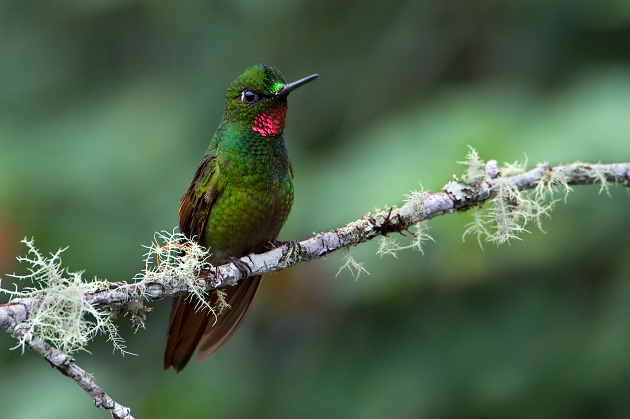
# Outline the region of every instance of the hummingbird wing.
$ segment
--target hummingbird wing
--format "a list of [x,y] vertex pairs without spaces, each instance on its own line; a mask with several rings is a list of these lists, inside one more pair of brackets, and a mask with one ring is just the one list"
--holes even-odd
[[[185,367],[194,352],[209,321],[208,309],[196,310],[196,304],[191,301],[187,301],[186,296],[179,296],[173,302],[170,318],[165,351],[163,361],[163,368],[168,369],[171,365],[178,372]],[[185,194],[181,197],[179,212],[179,219],[180,231],[194,240],[199,241],[203,232],[217,194],[217,180],[219,173],[215,169],[215,153],[209,152],[204,157],[196,172],[192,182]],[[216,297],[213,295],[208,297],[211,307],[216,303]]]
[[[256,276],[239,282],[236,286],[224,288],[226,302],[231,308],[216,316],[216,321],[207,308],[197,310],[197,303],[187,300],[186,296],[179,296],[173,301],[162,368],[167,369],[172,365],[177,373],[186,366],[199,344],[200,348],[197,357],[199,361],[206,359],[227,342],[238,328],[248,312],[260,284],[261,276]],[[219,175],[213,153],[209,153],[203,159],[188,190],[181,199],[179,214],[180,230],[189,237],[199,240],[203,233],[208,218],[212,216],[212,206],[219,194],[218,187]],[[216,306],[216,293],[205,298],[211,307]]]
[[198,168],[191,184],[186,192],[182,197],[180,201],[179,216],[179,221],[180,231],[188,237],[194,240],[199,241],[202,235],[212,207],[218,193],[217,187],[219,174],[215,167],[216,163],[215,154],[211,153],[207,153]]

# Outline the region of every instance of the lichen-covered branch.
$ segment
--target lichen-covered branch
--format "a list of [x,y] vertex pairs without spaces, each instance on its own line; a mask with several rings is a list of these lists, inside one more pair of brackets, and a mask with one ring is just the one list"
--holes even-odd
[[[630,163],[604,164],[576,163],[551,167],[546,162],[527,172],[520,164],[510,164],[500,168],[496,161],[483,162],[472,147],[464,164],[468,167],[461,180],[455,179],[444,186],[440,192],[418,191],[409,194],[404,205],[373,214],[368,213],[360,219],[326,233],[320,233],[304,241],[285,243],[265,253],[243,257],[240,261],[249,267],[248,275],[258,275],[281,270],[301,262],[323,257],[335,251],[394,233],[411,234],[416,240],[410,247],[418,247],[428,236],[409,230],[415,225],[441,215],[477,208],[474,219],[464,234],[476,234],[481,244],[482,239],[498,244],[517,238],[529,222],[540,224],[542,218],[549,215],[555,201],[552,195],[559,189],[567,194],[573,185],[600,184],[600,191],[607,191],[610,184],[630,185]],[[68,342],[58,324],[79,323],[87,313],[97,317],[96,330],[107,333],[120,349],[124,348],[110,319],[119,312],[130,314],[134,327],[144,326],[146,305],[161,299],[190,293],[200,297],[221,287],[234,285],[245,276],[233,263],[213,267],[205,262],[207,254],[203,248],[179,235],[161,235],[166,245],[153,244],[147,257],[147,268],[132,282],[107,283],[102,281],[81,285],[83,291],[77,296],[75,282],[64,279],[58,252],[50,261],[43,258],[31,247],[37,258],[25,259],[37,267],[28,277],[46,283],[49,287],[13,294],[20,297],[0,306],[0,327],[19,340],[21,345],[36,350],[65,375],[72,377],[94,400],[96,405],[110,411],[114,418],[131,418],[129,410],[113,401],[74,363],[73,359],[51,345],[68,349]],[[69,295],[75,300],[71,307],[70,319],[64,318],[64,322],[50,322],[38,315],[44,310],[50,310],[51,300],[65,298]],[[80,350],[94,334],[90,332],[76,335],[71,347]],[[383,244],[380,251],[387,254],[399,249]],[[49,284],[59,288],[55,298],[50,299]],[[45,335],[49,329],[55,338]]]
[[36,335],[28,333],[25,320],[36,311],[41,301],[35,298],[30,299],[15,299],[9,304],[2,306],[3,311],[0,315],[0,327],[6,330],[12,336],[20,341],[24,341],[26,346],[42,355],[50,364],[64,375],[74,380],[82,389],[88,393],[93,400],[96,407],[108,410],[114,419],[134,419],[129,408],[121,405],[108,396],[89,376],[87,372],[78,366],[72,357],[55,348]]

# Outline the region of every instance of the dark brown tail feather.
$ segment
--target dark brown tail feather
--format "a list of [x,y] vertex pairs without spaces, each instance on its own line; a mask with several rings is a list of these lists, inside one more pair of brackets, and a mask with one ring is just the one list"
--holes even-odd
[[[201,361],[209,357],[224,345],[233,335],[247,315],[261,282],[261,276],[256,276],[243,280],[235,287],[227,287],[222,290],[226,292],[226,301],[231,307],[218,316],[216,323],[214,316],[208,314],[208,309],[195,311],[196,304],[187,300],[185,296],[178,297],[174,302],[172,307],[163,364],[165,370],[171,366],[179,373],[187,364],[199,344],[199,350],[196,360]],[[214,306],[217,297],[213,294],[210,298],[209,303]]]

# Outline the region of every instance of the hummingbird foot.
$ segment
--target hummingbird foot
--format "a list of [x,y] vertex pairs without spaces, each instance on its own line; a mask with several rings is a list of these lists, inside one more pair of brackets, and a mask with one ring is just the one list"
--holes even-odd
[[244,262],[240,259],[232,256],[228,256],[228,260],[233,264],[234,264],[237,269],[241,274],[244,278],[250,275],[252,271],[250,266],[246,263]]
[[301,251],[302,249],[299,243],[300,242],[296,240],[284,241],[273,240],[271,243],[274,248],[282,247],[283,246],[287,246],[289,254],[293,253],[297,251]]
[[286,246],[286,250],[283,256],[282,261],[286,262],[292,257],[299,256],[299,254],[302,250],[302,248],[297,240],[283,241],[274,240],[270,243],[276,248]]

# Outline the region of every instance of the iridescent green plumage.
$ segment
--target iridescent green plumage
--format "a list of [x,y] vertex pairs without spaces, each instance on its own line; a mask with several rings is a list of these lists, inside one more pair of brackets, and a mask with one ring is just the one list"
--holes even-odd
[[[226,97],[226,105],[221,122],[187,192],[182,196],[179,214],[180,230],[209,249],[212,254],[210,262],[216,265],[224,263],[233,258],[265,250],[274,242],[290,211],[293,201],[293,176],[283,136],[287,106],[287,96],[292,90],[313,79],[315,75],[288,85],[278,70],[265,64],[249,68],[229,86]],[[245,317],[258,288],[261,277],[253,277],[241,281],[237,286],[226,288],[227,302],[231,308],[219,316],[216,324],[210,323],[207,310],[195,311],[194,304],[181,297],[174,300],[163,364],[165,370],[172,365],[178,373],[187,363],[199,344],[198,360],[203,360],[220,348],[232,335]]]

